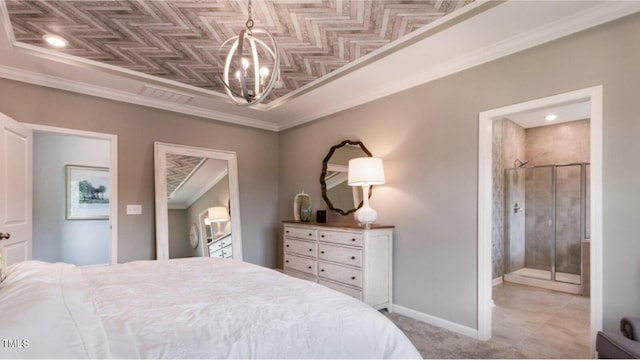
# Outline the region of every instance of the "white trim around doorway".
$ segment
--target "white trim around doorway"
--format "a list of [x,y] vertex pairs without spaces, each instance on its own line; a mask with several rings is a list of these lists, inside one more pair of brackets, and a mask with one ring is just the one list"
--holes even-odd
[[493,121],[507,117],[512,114],[540,109],[552,106],[589,100],[591,113],[590,124],[590,158],[591,168],[590,181],[591,247],[590,251],[591,271],[591,297],[590,301],[591,331],[591,354],[595,355],[595,340],[597,332],[602,329],[603,303],[603,290],[602,277],[603,273],[602,240],[602,167],[603,89],[601,85],[486,111],[479,113],[479,151],[478,184],[478,329],[478,339],[483,340],[491,339],[492,315],[492,261],[491,257],[492,203],[492,143]]
[[64,128],[35,124],[23,123],[35,132],[44,132],[71,135],[110,141],[110,185],[110,212],[109,216],[110,234],[110,247],[109,260],[111,265],[117,264],[118,244],[118,219],[117,190],[118,168],[117,163],[118,157],[117,148],[118,150],[117,135],[80,130]]

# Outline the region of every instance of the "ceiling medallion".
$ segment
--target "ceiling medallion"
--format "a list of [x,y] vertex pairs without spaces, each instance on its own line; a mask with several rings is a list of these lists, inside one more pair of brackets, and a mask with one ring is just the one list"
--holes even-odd
[[[225,41],[219,49],[218,55],[224,53],[226,48],[231,47],[227,54],[223,72],[219,74],[229,98],[238,105],[249,106],[258,104],[266,98],[279,79],[280,72],[279,68],[280,58],[278,47],[274,38],[267,30],[253,28],[254,22],[252,18],[252,7],[251,0],[248,1],[248,18],[245,29],[240,32],[238,36],[234,36]],[[261,35],[262,39],[257,38],[256,35]]]

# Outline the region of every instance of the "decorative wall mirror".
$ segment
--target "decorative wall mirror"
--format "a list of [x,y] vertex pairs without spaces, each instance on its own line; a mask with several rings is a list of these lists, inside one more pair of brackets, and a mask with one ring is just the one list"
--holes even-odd
[[[322,197],[330,209],[336,211],[342,215],[347,215],[354,212],[362,206],[362,192],[359,187],[352,187],[347,184],[348,174],[348,163],[350,159],[361,157],[372,157],[371,152],[366,148],[362,142],[346,140],[332,147],[324,159],[320,180],[322,192]],[[369,191],[369,198],[371,195],[371,188]]]
[[155,177],[156,229],[156,251],[158,260],[199,256],[212,256],[242,260],[242,247],[239,202],[239,194],[236,153],[232,152],[156,142],[154,146]]

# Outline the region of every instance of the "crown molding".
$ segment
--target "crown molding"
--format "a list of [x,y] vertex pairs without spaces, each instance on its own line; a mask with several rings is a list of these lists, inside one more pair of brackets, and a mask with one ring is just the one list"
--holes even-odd
[[321,110],[299,119],[282,124],[277,129],[281,131],[291,128],[391,95],[483,64],[584,30],[603,24],[640,11],[640,2],[630,1],[611,1],[588,9],[578,13],[538,27],[499,42],[476,50],[445,63],[440,64],[409,79],[400,79],[377,90],[364,92],[359,96],[355,96],[344,102],[327,106]]
[[273,123],[234,115],[198,107],[168,102],[132,93],[69,80],[53,76],[0,65],[0,77],[13,80],[88,95],[143,106],[189,115],[230,123],[272,131],[278,131],[277,125]]

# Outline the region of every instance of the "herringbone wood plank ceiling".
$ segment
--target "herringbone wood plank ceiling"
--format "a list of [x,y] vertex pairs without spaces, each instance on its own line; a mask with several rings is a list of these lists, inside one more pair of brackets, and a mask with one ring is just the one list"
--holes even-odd
[[[244,29],[247,18],[247,0],[212,0],[60,1],[5,0],[16,41],[47,48],[42,38],[45,33],[59,34],[69,41],[69,46],[62,51],[68,54],[207,89],[224,92],[217,76],[216,62],[225,61],[217,57],[220,43]],[[271,31],[280,46],[282,86],[273,91],[270,100],[293,91],[346,65],[436,20],[474,0],[253,0],[253,16],[256,26]]]

